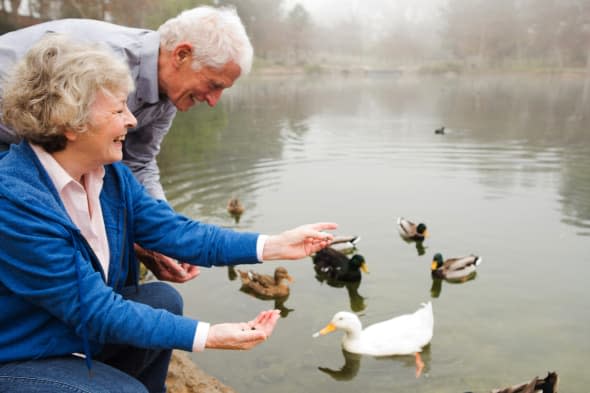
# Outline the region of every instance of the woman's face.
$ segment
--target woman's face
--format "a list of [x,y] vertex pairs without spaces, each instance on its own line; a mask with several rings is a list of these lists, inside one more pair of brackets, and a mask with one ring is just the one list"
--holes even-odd
[[71,147],[75,148],[78,153],[87,158],[88,169],[112,163],[123,159],[123,143],[128,129],[136,126],[137,122],[135,118],[128,108],[126,102],[127,98],[127,94],[123,92],[106,93],[101,91],[97,93],[95,100],[90,107],[90,112],[88,130],[82,134],[78,134],[75,141],[70,141]]

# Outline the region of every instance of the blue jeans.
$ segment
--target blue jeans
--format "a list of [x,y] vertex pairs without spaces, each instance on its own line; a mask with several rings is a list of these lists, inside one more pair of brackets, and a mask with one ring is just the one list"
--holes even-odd
[[[56,393],[61,392],[86,393],[166,393],[165,383],[172,350],[151,350],[122,345],[109,344],[93,359],[91,372],[87,368],[84,359],[73,356],[58,357],[5,363],[0,363],[0,393]],[[182,314],[183,303],[180,294],[171,286],[162,282],[152,282],[140,285],[138,291],[133,287],[124,288],[122,295],[127,299],[146,304],[156,308],[166,309],[178,315]]]

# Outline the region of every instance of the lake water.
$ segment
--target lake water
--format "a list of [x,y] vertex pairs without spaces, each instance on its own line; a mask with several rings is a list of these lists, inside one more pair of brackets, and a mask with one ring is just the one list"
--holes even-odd
[[[590,255],[590,82],[577,75],[508,76],[501,78],[431,78],[370,75],[363,77],[247,77],[227,92],[216,109],[203,106],[178,116],[159,157],[164,187],[173,207],[192,218],[241,230],[274,233],[308,222],[331,221],[339,223],[338,234],[361,235],[357,252],[366,258],[370,270],[357,288],[333,287],[316,280],[310,257],[300,261],[279,261],[252,267],[268,274],[283,264],[295,279],[274,334],[266,343],[246,352],[210,350],[191,356],[200,367],[240,392],[484,392],[526,381],[554,369],[560,376],[560,392],[588,392],[590,376],[586,369],[590,356],[588,274]],[[346,357],[340,349],[341,331],[315,339],[311,335],[324,326],[338,310],[356,310],[365,326],[418,308],[421,302],[433,301],[435,325],[433,339],[422,355],[427,365],[421,378],[415,379],[413,356],[378,358],[367,356]],[[177,286],[184,296],[186,314],[212,322],[245,321],[276,304],[241,293],[239,280],[230,280],[227,268],[204,269],[195,281]],[[442,283],[436,298],[431,291],[430,262],[437,251],[448,257],[476,254],[484,257],[475,279],[461,284]],[[400,238],[394,225],[398,215],[427,223],[431,236],[420,249]],[[230,196],[237,195],[247,208],[238,223],[224,209]],[[446,135],[436,135],[433,130],[445,125]]]

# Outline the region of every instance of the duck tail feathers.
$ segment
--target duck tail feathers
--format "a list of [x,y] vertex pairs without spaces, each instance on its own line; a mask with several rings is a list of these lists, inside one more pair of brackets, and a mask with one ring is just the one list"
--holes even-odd
[[482,262],[483,260],[484,259],[478,256],[476,256],[475,259],[475,266],[479,266]]

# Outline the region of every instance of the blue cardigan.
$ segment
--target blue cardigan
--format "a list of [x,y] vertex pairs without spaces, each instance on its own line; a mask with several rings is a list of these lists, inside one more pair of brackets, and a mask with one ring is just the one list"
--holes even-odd
[[99,351],[104,343],[115,343],[147,348],[171,348],[191,350],[198,321],[123,299],[117,292],[125,286],[137,284],[138,264],[133,251],[134,241],[147,249],[159,251],[174,258],[203,266],[257,263],[256,246],[258,233],[240,233],[191,220],[174,212],[166,202],[156,200],[149,196],[127,168],[119,163],[106,166],[103,189],[100,196],[110,251],[109,277],[105,284],[104,273],[94,253],[79,230],[71,221],[51,180],[26,141],[9,149],[0,161],[0,362],[42,358],[84,352],[88,359]]

